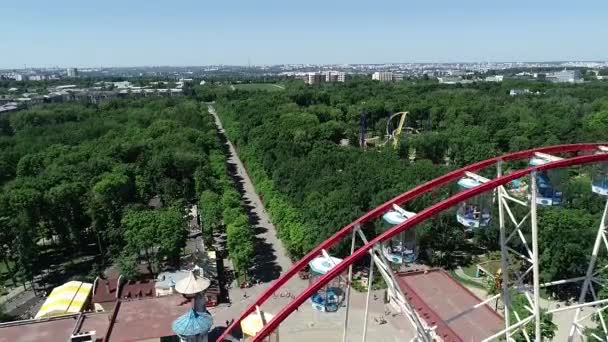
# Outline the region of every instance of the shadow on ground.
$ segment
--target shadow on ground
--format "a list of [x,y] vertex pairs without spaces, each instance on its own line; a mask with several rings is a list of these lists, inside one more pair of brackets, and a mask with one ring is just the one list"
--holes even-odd
[[[231,162],[227,162],[227,169],[236,189],[240,195],[242,200],[242,206],[248,216],[248,220],[254,230],[255,237],[254,246],[256,253],[254,264],[251,270],[251,277],[253,282],[268,282],[278,278],[281,272],[281,268],[276,262],[276,252],[272,244],[266,242],[265,239],[259,236],[266,233],[269,229],[260,224],[260,219],[256,213],[255,208],[250,201],[244,199],[246,194],[243,178],[239,175],[236,164]],[[226,136],[218,130],[218,134],[221,146],[224,153],[227,157],[227,159],[234,158],[230,150]]]

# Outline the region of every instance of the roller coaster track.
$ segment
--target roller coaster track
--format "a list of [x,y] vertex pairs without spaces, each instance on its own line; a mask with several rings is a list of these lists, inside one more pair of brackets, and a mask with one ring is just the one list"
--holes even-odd
[[337,276],[343,273],[356,261],[371,251],[374,246],[416,225],[469,198],[504,185],[516,179],[524,177],[533,172],[599,162],[608,160],[608,154],[594,154],[602,144],[598,143],[583,143],[543,147],[507,154],[484,160],[448,173],[411,189],[371,210],[343,228],[312,250],[278,278],[243,311],[240,315],[224,332],[217,341],[223,341],[228,335],[245,317],[253,312],[271,297],[282,286],[297,275],[299,271],[304,270],[310,261],[345,238],[361,225],[380,216],[395,205],[401,205],[462,177],[468,172],[474,172],[495,165],[504,161],[513,161],[529,159],[537,153],[566,155],[563,159],[521,169],[506,175],[499,176],[471,189],[461,192],[428,207],[402,223],[394,226],[390,229],[370,240],[354,251],[328,272],[306,288],[280,310],[263,328],[254,338],[254,341],[261,341],[279,326],[279,324],[316,292]]

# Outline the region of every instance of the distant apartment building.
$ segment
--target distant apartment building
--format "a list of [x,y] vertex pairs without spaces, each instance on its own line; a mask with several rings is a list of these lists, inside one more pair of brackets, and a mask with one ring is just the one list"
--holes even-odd
[[372,75],[372,80],[377,80],[383,82],[388,82],[393,81],[393,73],[391,72],[374,72]]
[[530,94],[531,92],[530,90],[526,88],[525,89],[513,88],[515,89],[511,89],[509,95],[512,96],[517,96],[521,95]]
[[495,75],[493,76],[489,76],[484,78],[485,82],[502,82],[504,78],[504,76],[502,75]]
[[546,74],[546,80],[556,83],[577,83],[582,82],[582,79],[580,70],[564,70]]
[[404,74],[395,73],[394,75],[393,73],[393,81],[403,81],[404,77]]
[[345,82],[345,72],[331,71],[327,71],[324,73],[325,77],[325,82]]
[[42,75],[31,75],[33,76],[29,76],[29,80],[32,81],[41,81],[46,79],[46,76]]
[[78,76],[78,70],[75,68],[68,68],[66,69],[67,77],[73,78]]
[[326,71],[322,73],[320,72],[316,72],[298,73],[294,75],[296,79],[302,80],[307,84],[313,85],[314,84],[319,84],[323,82],[345,82],[346,76],[345,72],[331,71]]
[[316,84],[318,84],[325,80],[325,76],[320,73],[316,72],[310,72],[312,73],[308,73],[306,83],[311,85]]
[[325,82],[337,82],[337,74],[334,73],[330,71],[327,71],[324,73],[325,77]]
[[441,84],[462,84],[471,83],[474,81],[465,79],[464,80],[462,76],[444,76],[442,77],[437,77],[438,82]]

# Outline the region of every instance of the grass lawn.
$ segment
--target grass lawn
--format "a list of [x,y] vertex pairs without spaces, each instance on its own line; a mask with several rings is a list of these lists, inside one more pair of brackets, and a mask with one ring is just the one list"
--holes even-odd
[[463,278],[457,275],[454,271],[451,270],[447,272],[456,280],[464,285],[465,285],[481,289],[485,290],[485,286],[483,286],[483,285],[471,280]]
[[481,267],[491,274],[492,275],[496,274],[496,273],[501,267],[501,261],[499,260],[488,260],[490,261],[481,262],[479,263]]
[[[0,261],[0,286],[5,286],[8,288],[12,288],[20,285],[19,283],[15,284],[14,284],[4,261]],[[9,263],[12,270],[14,271],[15,269],[15,264],[12,260]],[[0,290],[0,295],[4,294],[2,290]]]
[[[0,261],[0,273],[7,273],[8,271],[8,270],[4,261]],[[14,262],[10,261],[9,260],[10,267],[13,271],[15,267],[14,265]]]
[[465,274],[471,277],[476,277],[477,265],[476,263],[472,263],[467,266],[463,267],[462,268]]
[[262,83],[244,83],[242,84],[233,84],[234,88],[240,90],[253,91],[257,90],[272,91],[278,91],[283,90],[286,88],[283,86],[278,84]]
[[[462,267],[464,273],[471,277],[476,277],[477,265],[479,265],[485,270],[489,272],[488,276],[489,275],[495,275],[497,271],[501,268],[501,260],[488,260],[485,256],[480,258],[477,262],[473,262],[466,266]],[[487,275],[485,273],[481,272],[481,277],[486,277]]]

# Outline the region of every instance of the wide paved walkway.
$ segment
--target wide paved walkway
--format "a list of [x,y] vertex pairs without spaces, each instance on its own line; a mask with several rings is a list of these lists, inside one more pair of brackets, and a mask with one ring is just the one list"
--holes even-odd
[[244,166],[239,158],[233,145],[225,136],[225,131],[213,105],[208,105],[208,111],[213,115],[220,135],[224,137],[228,156],[227,155],[228,168],[232,175],[235,181],[243,199],[244,205],[250,217],[250,221],[255,228],[256,238],[256,257],[255,268],[252,272],[253,277],[262,282],[269,282],[277,278],[281,273],[286,271],[290,268],[292,264],[282,243],[277,236],[277,232],[268,215],[261,200],[257,194]]

